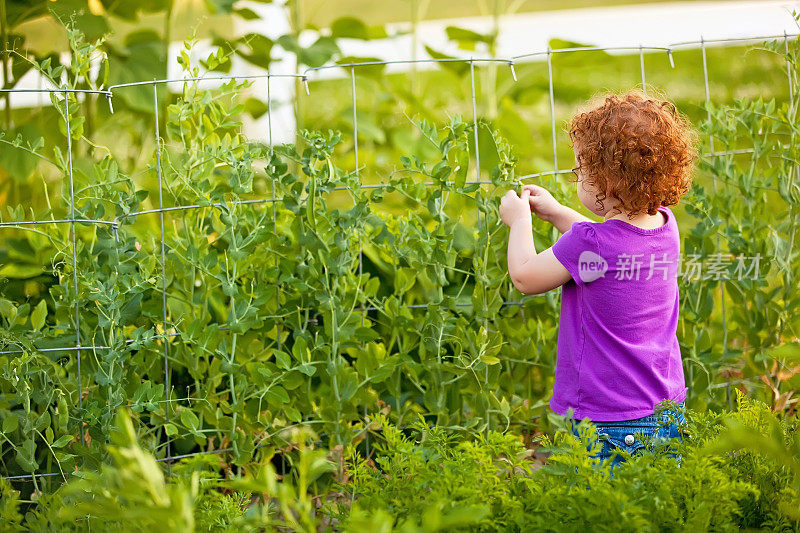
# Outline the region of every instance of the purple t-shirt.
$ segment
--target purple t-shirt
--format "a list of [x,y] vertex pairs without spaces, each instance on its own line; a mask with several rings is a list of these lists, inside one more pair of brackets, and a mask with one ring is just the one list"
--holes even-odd
[[618,421],[635,419],[653,414],[655,406],[665,398],[679,403],[687,397],[679,344],[676,334],[679,309],[677,276],[680,256],[679,232],[673,212],[662,205],[658,210],[668,218],[666,224],[653,229],[642,229],[617,218],[601,222],[576,222],[553,246],[554,255],[568,270],[573,279],[563,285],[554,390],[550,405],[556,413],[564,415],[572,407],[574,418],[598,421]]

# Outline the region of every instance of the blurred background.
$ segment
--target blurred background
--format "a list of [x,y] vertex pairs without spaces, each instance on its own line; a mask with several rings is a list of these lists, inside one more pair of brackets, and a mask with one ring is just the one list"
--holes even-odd
[[[704,117],[704,100],[722,103],[758,94],[783,100],[789,95],[783,59],[774,54],[748,49],[748,42],[724,40],[797,33],[792,11],[797,2],[564,2],[521,0],[444,1],[392,0],[388,2],[313,0],[287,2],[215,0],[121,2],[96,0],[3,1],[0,5],[4,89],[53,88],[63,80],[49,80],[33,65],[47,59],[50,70],[75,60],[69,49],[66,25],[83,33],[87,42],[103,39],[84,60],[91,66],[74,88],[89,88],[184,76],[178,60],[186,39],[193,41],[187,54],[208,75],[306,74],[309,96],[299,79],[273,77],[270,88],[273,142],[292,142],[299,128],[353,130],[350,69],[318,67],[376,60],[405,62],[357,69],[356,104],[363,179],[373,181],[392,167],[399,153],[427,149],[409,119],[440,121],[453,114],[472,116],[470,68],[464,63],[407,62],[434,58],[515,58],[515,73],[504,62],[474,63],[477,114],[512,144],[523,162],[520,174],[554,169],[551,129],[555,121],[558,160],[570,162],[572,156],[561,127],[580,102],[605,90],[624,90],[645,83],[668,96],[695,121]],[[115,120],[108,122],[109,107],[95,105],[100,95],[84,98],[86,136],[116,152],[125,151],[131,169],[141,166],[154,115],[150,86],[117,89],[114,95]],[[1,95],[2,123],[8,136],[45,137],[55,132],[50,100],[45,93],[23,92]],[[0,198],[12,204],[29,196],[20,188],[34,171],[33,155],[16,149],[0,153]],[[261,78],[242,94],[244,131],[249,138],[266,141],[269,133],[266,81]],[[548,67],[546,50],[578,46],[624,48],[617,50],[554,54]],[[550,110],[548,74],[552,73],[553,118]],[[166,92],[159,96],[164,117],[167,103]],[[166,84],[169,92],[180,92],[180,84]],[[670,57],[662,48],[676,44]],[[216,53],[213,66],[205,59]]]

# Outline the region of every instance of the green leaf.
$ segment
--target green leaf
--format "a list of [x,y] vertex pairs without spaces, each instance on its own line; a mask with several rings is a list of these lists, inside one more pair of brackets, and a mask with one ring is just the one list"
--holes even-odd
[[6,170],[11,179],[24,184],[36,167],[40,159],[35,155],[24,149],[28,144],[41,137],[40,131],[36,128],[30,125],[24,125],[14,129],[8,130],[7,135],[9,139],[19,136],[20,143],[15,142],[11,145],[3,143],[0,153],[0,167]]
[[395,370],[396,366],[395,360],[394,361],[386,362],[376,369],[370,378],[371,383],[380,383],[391,377]]
[[376,331],[371,328],[367,327],[358,327],[355,332],[355,337],[358,341],[363,342],[371,342],[380,339],[380,335]]
[[359,384],[359,380],[355,371],[352,367],[343,365],[337,367],[336,376],[338,382],[339,396],[338,400],[344,403],[350,400],[358,390]]
[[249,115],[255,119],[258,119],[269,111],[268,105],[266,101],[256,98],[249,97],[245,102],[244,106],[245,110]]
[[331,37],[336,38],[348,38],[365,40],[387,38],[387,32],[383,26],[375,26],[369,27],[362,21],[353,17],[342,17],[335,20],[331,25]]
[[242,8],[238,9],[234,9],[234,13],[245,20],[256,20],[260,18],[259,14],[248,8]]
[[52,445],[52,447],[56,448],[60,448],[65,446],[75,438],[71,435],[63,435],[57,439]]
[[269,69],[272,59],[272,47],[275,45],[273,40],[263,35],[255,33],[247,33],[232,43],[236,46],[238,56],[250,63],[264,69]]
[[291,360],[289,354],[283,351],[275,350],[274,354],[277,366],[282,369],[287,370],[291,368]]
[[440,67],[453,73],[460,77],[465,75],[470,69],[468,61],[456,61],[456,58],[437,51],[426,45],[424,46],[426,51],[432,59],[446,60],[439,63]]
[[17,308],[8,300],[0,298],[0,315],[8,320],[10,320],[16,316],[17,312]]
[[500,363],[500,359],[495,356],[487,355],[482,355],[480,358],[481,361],[488,365],[493,365],[498,364]]
[[347,38],[367,40],[370,39],[369,31],[365,23],[362,21],[353,17],[343,17],[335,20],[331,25],[331,36],[335,38]]
[[70,23],[84,34],[87,40],[92,40],[99,39],[109,31],[108,20],[104,17],[93,13],[86,0],[60,0],[56,2],[47,2],[48,8],[51,12],[54,18],[64,24]]
[[418,272],[411,268],[404,268],[399,268],[395,277],[395,291],[399,294],[409,291],[416,281]]
[[[110,47],[108,52],[110,61],[109,80],[111,84],[121,84],[166,77],[166,63],[163,59],[164,51],[163,42],[159,34],[151,29],[141,29],[128,34],[125,38],[125,48],[121,49]],[[153,90],[151,85],[144,85],[127,88],[115,94],[115,106],[118,98],[133,110],[153,115]],[[159,100],[163,99],[167,92],[159,91]]]
[[299,63],[312,67],[318,67],[323,65],[340,51],[334,40],[329,37],[321,37],[310,46],[306,48],[302,48],[299,44],[295,36],[289,35],[283,35],[278,40],[278,44],[287,51],[295,54]]
[[307,376],[313,376],[316,372],[316,366],[306,363],[303,364],[299,365],[295,369]]
[[51,424],[51,416],[49,411],[43,411],[37,418],[35,422],[34,429],[40,431],[42,431]]
[[14,432],[18,428],[19,422],[17,415],[12,413],[7,416],[3,421],[2,428],[3,433],[7,434]]
[[43,268],[41,265],[37,265],[18,263],[11,263],[3,266],[0,270],[0,277],[4,277],[14,279],[27,279],[39,276],[43,273]]
[[215,14],[219,13],[220,14],[229,13],[233,11],[236,0],[207,0],[206,4],[211,12]]
[[282,386],[288,391],[294,390],[306,382],[303,378],[300,372],[289,372],[285,373],[281,382]]
[[34,440],[29,438],[30,439],[25,440],[22,446],[18,446],[15,458],[17,463],[25,472],[32,473],[36,471],[39,466],[35,458],[36,446]]
[[268,401],[272,404],[280,404],[280,405],[289,403],[290,399],[287,392],[283,387],[279,386],[272,386],[266,393],[266,397]]
[[504,416],[508,417],[510,413],[510,405],[507,399],[508,398],[503,397],[500,402],[500,410],[504,415]]
[[284,406],[283,410],[289,420],[293,422],[298,423],[302,421],[302,416],[299,410],[293,407],[289,406]]
[[41,330],[45,323],[46,318],[47,314],[47,306],[45,300],[41,300],[34,309],[34,310],[31,314],[31,320],[32,326],[35,331]]
[[181,421],[184,425],[192,430],[197,430],[199,423],[199,419],[192,410],[187,408],[182,410],[180,417]]
[[474,51],[476,48],[476,43],[491,44],[494,40],[494,36],[481,34],[468,29],[454,26],[447,26],[445,31],[449,39],[457,42],[459,47],[465,50]]

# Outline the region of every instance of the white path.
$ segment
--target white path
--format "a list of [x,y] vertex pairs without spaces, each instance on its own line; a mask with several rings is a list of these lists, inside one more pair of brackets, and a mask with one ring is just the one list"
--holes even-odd
[[[666,46],[672,43],[698,40],[701,36],[707,39],[736,38],[799,32],[798,26],[792,16],[792,9],[800,9],[800,1],[761,1],[679,2],[524,13],[501,18],[498,56],[504,57],[545,49],[550,38],[557,38],[600,46],[636,46],[640,45]],[[491,30],[491,20],[483,17],[424,22],[420,26],[421,41],[436,47],[444,43],[444,27],[451,25],[468,28],[483,34]],[[394,49],[400,52],[404,47],[396,44]],[[410,54],[411,46],[409,38],[406,49]]]

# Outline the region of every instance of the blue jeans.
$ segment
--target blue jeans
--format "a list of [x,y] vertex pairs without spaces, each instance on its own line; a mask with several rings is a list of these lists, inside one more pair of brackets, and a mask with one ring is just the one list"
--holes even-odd
[[[681,426],[687,423],[684,415],[685,405],[682,401],[676,410],[666,409],[642,418],[623,421],[602,421],[592,422],[596,429],[598,440],[602,446],[601,450],[591,457],[598,458],[601,464],[611,459],[610,470],[612,478],[614,468],[624,461],[625,457],[618,452],[622,450],[632,455],[640,454],[643,448],[652,441],[655,446],[669,446],[670,440],[676,438],[682,443]],[[572,433],[578,437],[576,425],[579,421],[574,419],[571,425]],[[679,465],[681,460],[680,455],[673,453],[667,454],[677,459]],[[647,437],[647,443],[642,442],[641,436]]]

